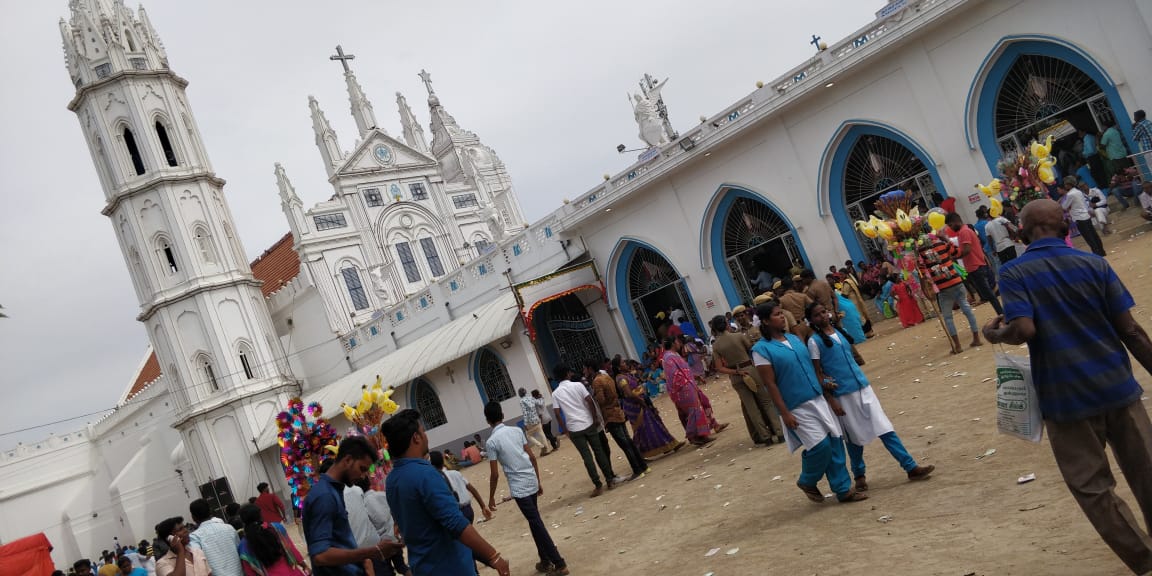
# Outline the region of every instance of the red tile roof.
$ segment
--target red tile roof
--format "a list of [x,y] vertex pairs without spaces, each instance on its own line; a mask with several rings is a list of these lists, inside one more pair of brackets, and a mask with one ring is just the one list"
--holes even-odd
[[293,279],[300,273],[300,261],[298,255],[293,248],[293,239],[291,233],[287,233],[255,260],[251,264],[251,269],[256,279],[263,281],[262,292],[265,297],[278,290],[285,284]]
[[[265,298],[299,275],[300,263],[298,255],[293,248],[293,241],[291,233],[287,233],[249,265],[256,280],[263,280],[262,292]],[[136,376],[132,387],[125,396],[124,400],[130,399],[162,375],[158,359],[153,351]]]

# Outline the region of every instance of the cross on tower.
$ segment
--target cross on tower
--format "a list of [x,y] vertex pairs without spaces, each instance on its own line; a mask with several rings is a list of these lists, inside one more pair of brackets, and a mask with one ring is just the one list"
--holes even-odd
[[426,87],[426,89],[430,96],[434,91],[431,85],[431,74],[422,69],[418,75],[422,80]]
[[810,43],[810,44],[814,45],[818,50],[820,47],[820,43],[821,37],[818,36],[814,34]]
[[345,73],[350,73],[350,68],[347,61],[353,60],[356,56],[349,54],[345,55],[341,46],[337,44],[336,49],[337,55],[330,56],[330,60],[336,60],[340,61],[344,69]]

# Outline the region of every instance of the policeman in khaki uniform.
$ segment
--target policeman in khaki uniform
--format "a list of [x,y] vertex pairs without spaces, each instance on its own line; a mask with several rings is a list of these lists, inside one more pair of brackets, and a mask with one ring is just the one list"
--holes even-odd
[[741,331],[729,332],[726,318],[722,315],[715,316],[709,323],[714,336],[713,349],[713,361],[717,372],[728,375],[734,389],[739,396],[749,434],[756,444],[769,445],[774,441],[782,443],[780,417],[751,361],[749,351],[754,341],[749,335],[754,333],[757,340],[760,336],[759,329],[751,324],[748,319],[749,311],[743,306],[739,306],[732,311]]

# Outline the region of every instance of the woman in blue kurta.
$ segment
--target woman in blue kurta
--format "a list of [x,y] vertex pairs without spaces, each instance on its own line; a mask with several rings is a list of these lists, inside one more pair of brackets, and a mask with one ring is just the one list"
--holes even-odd
[[817,484],[822,477],[827,476],[830,487],[842,503],[863,500],[868,497],[854,490],[847,471],[841,428],[827,401],[804,344],[797,336],[786,332],[787,321],[781,308],[773,301],[759,305],[756,312],[761,321],[760,328],[763,337],[752,346],[753,361],[781,416],[781,421],[786,430],[786,443],[791,453],[802,448],[802,469],[797,485],[812,502],[824,502],[824,496]]
[[806,316],[815,333],[808,341],[808,348],[818,380],[833,394],[832,409],[838,415],[845,434],[846,445],[857,492],[867,491],[863,446],[878,438],[906,472],[910,480],[925,480],[934,470],[934,465],[919,466],[906,450],[882,408],[866,377],[854,359],[851,338],[837,330],[831,323],[830,315],[822,305],[816,303],[807,307]]

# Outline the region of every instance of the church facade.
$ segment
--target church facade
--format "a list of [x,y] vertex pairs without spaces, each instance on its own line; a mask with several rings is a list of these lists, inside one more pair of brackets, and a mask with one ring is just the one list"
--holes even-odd
[[[957,210],[969,220],[983,199],[972,187],[993,177],[997,160],[1039,134],[1068,139],[1076,127],[1100,129],[1115,121],[1131,147],[1130,117],[1152,94],[1145,58],[1152,48],[1152,8],[1136,0],[1091,4],[1035,1],[896,0],[881,9],[875,21],[831,46],[814,45],[812,58],[678,135],[659,133],[658,123],[642,123],[653,146],[634,164],[530,225],[524,221],[507,169],[496,153],[450,116],[425,71],[429,139],[404,95],[395,96],[400,129],[392,137],[349,65],[352,56],[337,49],[358,134],[351,149],[344,148],[316,99],[308,100],[318,153],[332,188],[329,200],[307,207],[287,174],[316,167],[274,165],[271,172],[286,221],[286,234],[255,261],[246,263],[220,178],[213,173],[180,78],[173,71],[147,15],[106,0],[71,0],[71,19],[61,23],[68,71],[77,90],[69,108],[77,114],[105,193],[106,209],[130,270],[153,349],[111,415],[82,431],[0,453],[0,516],[31,518],[20,526],[0,525],[0,541],[43,529],[56,546],[58,563],[148,535],[157,519],[186,511],[186,501],[199,496],[245,501],[260,480],[283,490],[273,416],[293,394],[322,403],[342,433],[349,424],[336,413],[378,375],[397,390],[392,399],[422,411],[433,444],[451,446],[485,428],[481,411],[486,400],[505,401],[505,414],[517,415],[516,387],[548,389],[547,373],[554,363],[642,353],[655,333],[658,312],[680,307],[698,325],[753,296],[750,280],[762,269],[778,276],[798,259],[818,270],[867,258],[876,248],[851,229],[881,193],[897,188],[956,198]],[[675,119],[675,92],[666,95]]]

